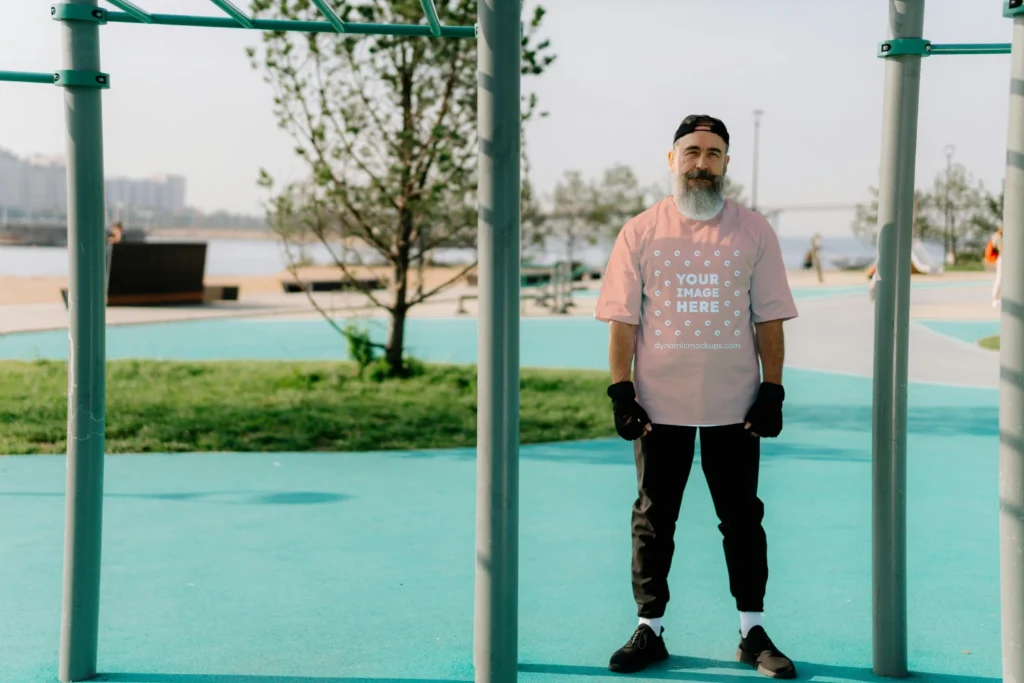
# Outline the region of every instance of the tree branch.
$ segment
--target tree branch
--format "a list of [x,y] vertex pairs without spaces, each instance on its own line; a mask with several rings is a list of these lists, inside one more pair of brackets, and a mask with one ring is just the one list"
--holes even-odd
[[322,229],[315,229],[314,233],[327,250],[337,267],[339,267],[343,275],[365,295],[371,300],[376,307],[391,311],[392,307],[382,304],[373,293],[371,286],[363,283],[357,279],[344,262],[336,256],[333,250],[327,242]]
[[[385,134],[388,130],[387,125],[378,117],[377,110],[382,108],[379,103],[375,105],[371,102],[367,93],[366,81],[362,77],[361,71],[358,65],[354,63],[351,59],[347,59],[353,78],[357,81],[354,90],[358,95],[365,109],[369,114],[377,128]],[[400,149],[398,145],[391,136],[381,134],[384,144],[396,155],[400,154]]]
[[[308,300],[314,308],[328,323],[331,327],[341,335],[344,336],[344,332],[333,319],[319,304],[312,295],[312,290],[303,287],[303,291],[306,295]],[[296,282],[302,282],[299,278],[297,267],[290,261],[286,264],[286,268],[296,280]]]
[[[339,189],[347,186],[337,176],[332,166],[325,157],[325,153],[314,132],[314,118],[302,93],[298,81],[298,71],[291,69],[291,80],[294,87],[295,96],[293,101],[300,106],[306,120],[306,128],[291,114],[290,119],[303,133],[306,141],[311,145],[322,168],[325,169],[332,183],[339,190],[336,194],[342,198],[343,204],[353,216],[368,239],[387,260],[394,261],[395,257],[391,251],[375,234],[371,225],[354,205],[348,193]],[[285,68],[284,72],[287,76],[289,70]]]
[[420,303],[445,288],[449,286],[468,273],[478,265],[478,261],[474,261],[471,265],[467,266],[454,276],[443,283],[432,289],[421,294],[410,300],[408,306],[412,306]]
[[[318,55],[316,60],[317,64],[316,74],[322,114],[333,124],[345,150],[355,162],[360,169],[368,176],[370,180],[384,195],[388,196],[388,192],[380,178],[370,170],[353,149],[353,144],[350,140],[328,105],[325,86],[323,82],[320,66],[322,63]],[[394,207],[398,208],[393,198],[389,196],[390,201]],[[323,161],[323,155],[319,154],[321,161]],[[307,117],[310,114],[307,109]]]
[[[449,110],[452,96],[457,79],[459,56],[458,51],[453,49],[449,72],[446,81],[441,104],[436,120],[430,134],[430,143],[425,150],[426,158],[421,169],[417,170],[418,180],[418,189],[422,190],[425,185],[430,169],[434,163],[442,136],[436,134]],[[419,166],[421,159],[414,161],[414,166]]]

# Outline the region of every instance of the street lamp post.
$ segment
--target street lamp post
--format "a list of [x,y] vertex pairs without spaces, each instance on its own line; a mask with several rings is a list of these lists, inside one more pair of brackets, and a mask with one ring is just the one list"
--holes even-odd
[[945,189],[945,225],[946,261],[947,265],[951,265],[955,263],[955,256],[953,248],[953,232],[951,198],[950,188],[951,180],[952,157],[955,151],[955,146],[951,145],[947,145],[944,149],[947,161]]
[[759,150],[760,118],[764,111],[759,109],[753,111],[754,117],[754,142],[753,165],[753,174],[751,207],[754,211],[758,211],[758,182]]

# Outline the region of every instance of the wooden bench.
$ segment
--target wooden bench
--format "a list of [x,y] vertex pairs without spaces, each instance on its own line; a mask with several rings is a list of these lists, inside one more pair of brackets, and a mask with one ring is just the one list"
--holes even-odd
[[[146,306],[202,304],[220,300],[238,300],[239,286],[206,286],[204,282],[207,244],[202,243],[140,242],[119,242],[107,246],[107,293],[106,302],[108,306]],[[61,289],[64,304],[68,306],[68,289]]]
[[384,289],[387,285],[386,281],[382,278],[365,277],[352,279],[344,278],[325,280],[312,280],[306,281],[282,280],[281,284],[286,293],[316,292],[339,291],[363,291],[367,289],[374,290]]

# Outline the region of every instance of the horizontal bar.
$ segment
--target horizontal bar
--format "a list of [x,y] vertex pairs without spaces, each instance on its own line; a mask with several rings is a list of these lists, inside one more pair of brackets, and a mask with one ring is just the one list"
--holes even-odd
[[[348,22],[345,26],[345,32],[350,34],[371,35],[415,36],[428,37],[432,35],[430,27],[420,25],[358,23]],[[203,16],[160,14],[151,14],[152,25],[185,26],[215,28],[244,28],[231,18]],[[314,33],[337,33],[336,28],[329,22],[251,19],[252,29],[273,32],[285,32],[292,31]],[[441,38],[475,38],[476,32],[474,26],[441,26]],[[109,23],[142,23],[127,12],[108,12],[107,19]]]
[[128,0],[107,0],[110,4],[115,6],[134,17],[143,23],[152,23],[152,19],[151,15]]
[[14,72],[9,71],[0,71],[0,81],[28,83],[37,83],[54,85],[54,80],[54,72],[46,73]]
[[421,4],[430,27],[432,35],[436,37],[441,37],[441,26],[434,2],[434,0],[421,0]]
[[339,33],[343,33],[347,32],[347,24],[340,17],[326,2],[326,0],[312,0],[313,3],[335,28]]
[[996,43],[994,44],[932,44],[929,51],[930,55],[956,55],[979,54],[1010,54],[1011,50],[1011,43]]
[[239,24],[243,27],[249,29],[253,28],[251,18],[239,9],[228,0],[211,0],[215,5],[235,20]]

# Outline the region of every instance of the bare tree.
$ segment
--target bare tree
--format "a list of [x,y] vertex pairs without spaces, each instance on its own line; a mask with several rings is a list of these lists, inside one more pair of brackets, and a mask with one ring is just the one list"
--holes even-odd
[[[393,376],[405,375],[404,348],[405,320],[410,309],[453,284],[475,266],[475,262],[428,288],[421,279],[413,291],[409,276],[437,249],[475,244],[477,225],[477,46],[475,40],[345,34],[264,32],[262,47],[248,50],[254,69],[261,70],[274,91],[274,110],[280,124],[296,141],[296,154],[308,165],[308,178],[276,190],[268,173],[261,171],[261,184],[271,192],[272,224],[287,227],[289,239],[318,241],[329,251],[334,265],[376,305],[391,314],[385,359]],[[329,0],[344,21],[389,24],[425,24],[420,0]],[[353,268],[333,248],[343,240],[354,241],[377,254],[390,270],[387,296],[359,283]],[[553,61],[548,42],[536,39],[545,11],[538,6],[524,26],[522,75],[541,75]],[[261,18],[323,20],[309,0],[253,0],[253,13]],[[474,25],[476,18],[477,0],[442,0],[436,3],[439,17],[446,25]],[[523,104],[524,122],[536,112],[537,98],[526,92]]]

